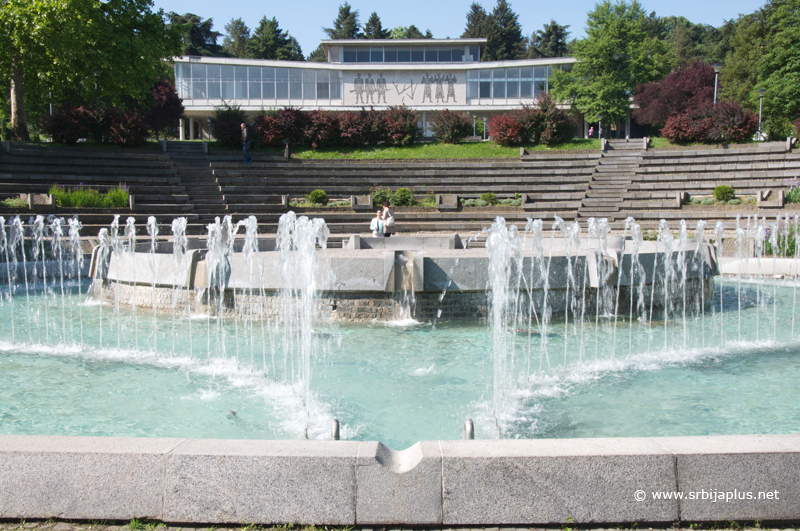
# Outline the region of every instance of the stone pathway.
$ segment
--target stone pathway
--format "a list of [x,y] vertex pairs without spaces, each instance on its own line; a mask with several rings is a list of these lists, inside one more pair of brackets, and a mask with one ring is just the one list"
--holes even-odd
[[[289,525],[269,526],[245,525],[240,526],[182,527],[169,526],[155,522],[135,521],[125,524],[110,524],[99,522],[70,522],[49,519],[41,521],[16,521],[0,520],[0,531],[24,531],[28,530],[45,531],[269,531],[287,531],[291,530],[302,531],[392,531],[413,530],[413,527],[379,527],[293,526]],[[569,527],[565,526],[544,528],[530,527],[444,528],[424,527],[425,531],[587,531],[625,531],[629,530],[646,531],[654,531],[654,528],[641,528],[634,526],[613,528],[595,527]],[[774,528],[730,526],[730,521],[722,525],[706,524],[681,527],[655,528],[664,531],[697,531],[702,530],[725,531],[768,531],[797,530],[796,526]]]

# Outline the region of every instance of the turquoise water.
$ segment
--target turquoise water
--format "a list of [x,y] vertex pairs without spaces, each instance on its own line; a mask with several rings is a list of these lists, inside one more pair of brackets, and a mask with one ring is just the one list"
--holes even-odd
[[[655,318],[649,325],[621,314],[617,319],[588,317],[582,324],[555,322],[549,327],[546,344],[539,334],[509,332],[513,383],[505,391],[504,411],[492,411],[492,336],[486,325],[447,323],[341,325],[315,333],[307,435],[312,438],[329,438],[331,418],[340,419],[343,439],[379,440],[399,450],[420,440],[459,439],[464,418],[475,419],[477,437],[544,438],[776,433],[797,432],[800,425],[800,399],[792,388],[800,373],[800,322],[794,332],[795,289],[790,287],[742,285],[742,312],[735,283],[724,282],[724,315],[718,300],[703,313]],[[47,296],[32,291],[29,301],[20,287],[12,299],[3,299],[0,313],[0,433],[9,434],[288,439],[303,437],[306,422],[301,395],[292,375],[295,358],[285,355],[280,329],[269,324],[214,321],[205,316],[175,319],[139,310],[135,313],[86,302],[86,286],[68,284],[63,302],[58,288]]]

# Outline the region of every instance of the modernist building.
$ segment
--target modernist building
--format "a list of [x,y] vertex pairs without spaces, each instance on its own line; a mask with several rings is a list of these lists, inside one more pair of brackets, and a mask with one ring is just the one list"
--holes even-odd
[[378,109],[396,105],[404,105],[417,111],[421,128],[430,135],[429,119],[432,111],[444,109],[469,112],[476,121],[532,103],[536,97],[548,91],[548,81],[554,69],[569,69],[576,59],[570,57],[489,62],[479,62],[486,39],[366,40],[324,40],[322,44],[328,63],[260,60],[185,56],[174,59],[176,84],[186,110],[186,118],[181,125],[181,138],[204,138],[208,135],[207,118],[224,102],[237,105],[247,112],[255,114],[261,110],[289,106],[306,110],[358,110],[371,107]]

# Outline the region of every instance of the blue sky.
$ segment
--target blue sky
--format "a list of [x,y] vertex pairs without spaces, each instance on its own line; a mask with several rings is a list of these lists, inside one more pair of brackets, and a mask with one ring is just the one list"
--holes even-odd
[[[233,18],[241,17],[252,30],[263,16],[276,17],[281,28],[286,30],[298,40],[305,56],[314,50],[325,36],[322,27],[331,27],[338,12],[338,7],[345,0],[302,0],[262,2],[249,1],[228,3],[220,0],[154,0],[155,7],[180,13],[190,12],[205,18],[213,18],[215,30],[224,33],[224,25]],[[471,0],[400,0],[389,2],[350,0],[351,6],[359,11],[359,22],[365,22],[373,11],[377,12],[385,28],[415,25],[423,31],[430,29],[436,38],[458,38],[464,29]],[[570,25],[571,37],[583,37],[587,13],[594,8],[595,2],[591,0],[530,1],[510,0],[511,7],[519,16],[524,34],[529,35],[553,19],[561,25]],[[764,4],[764,0],[736,0],[716,1],[690,0],[643,0],[642,4],[648,12],[654,11],[660,16],[683,16],[693,22],[719,26],[725,21],[754,11]],[[483,0],[478,2],[489,13],[497,0]]]

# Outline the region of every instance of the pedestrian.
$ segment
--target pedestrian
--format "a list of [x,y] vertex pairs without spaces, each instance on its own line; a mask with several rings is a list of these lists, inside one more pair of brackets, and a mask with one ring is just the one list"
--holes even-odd
[[389,237],[395,233],[395,223],[394,212],[390,207],[388,202],[384,202],[382,211],[383,229],[383,233],[384,237]]
[[370,229],[373,237],[383,237],[383,231],[384,225],[382,217],[383,210],[379,208],[376,212],[376,216],[371,221],[370,225]]
[[593,138],[594,133],[594,129],[593,126],[591,126],[588,131],[588,134],[589,138]]
[[252,159],[248,152],[251,142],[249,129],[245,123],[241,124],[243,151],[245,158],[244,163],[251,163]]

